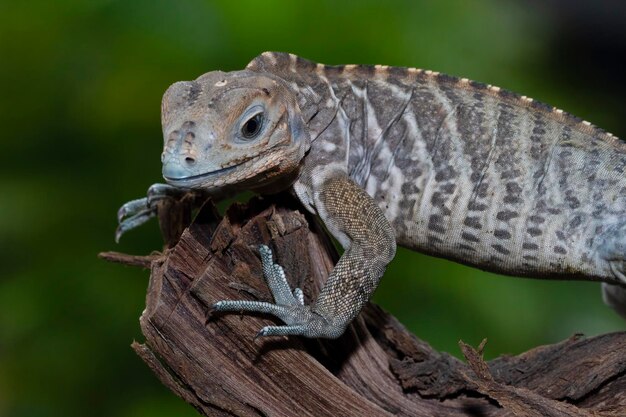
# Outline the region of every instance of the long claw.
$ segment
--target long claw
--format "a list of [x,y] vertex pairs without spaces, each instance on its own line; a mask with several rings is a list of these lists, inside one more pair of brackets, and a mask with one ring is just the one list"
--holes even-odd
[[134,214],[144,210],[147,206],[147,198],[142,198],[136,199],[128,202],[121,206],[117,213],[117,217],[118,223],[121,223],[124,218],[130,214]]
[[116,230],[115,237],[116,244],[118,243],[122,235],[129,230],[139,226],[152,218],[156,216],[156,211],[152,209],[145,209],[122,221],[118,226]]

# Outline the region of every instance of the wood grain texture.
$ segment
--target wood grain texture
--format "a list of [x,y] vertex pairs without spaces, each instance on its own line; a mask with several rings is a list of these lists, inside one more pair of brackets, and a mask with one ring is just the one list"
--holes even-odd
[[445,353],[439,353],[407,331],[398,321],[375,305],[369,304],[341,338],[334,340],[307,340],[300,338],[253,338],[264,325],[278,322],[273,318],[238,314],[210,315],[209,307],[215,300],[248,298],[270,301],[271,296],[263,280],[257,248],[260,243],[268,244],[273,250],[277,262],[283,266],[291,285],[303,288],[306,303],[314,300],[338,256],[326,234],[313,218],[298,211],[297,204],[283,194],[271,199],[253,199],[246,205],[234,204],[221,221],[211,203],[204,205],[187,230],[175,223],[190,219],[191,204],[169,204],[160,206],[160,216],[167,242],[173,245],[160,256],[134,258],[107,254],[107,258],[140,266],[152,262],[146,309],[139,319],[146,342],[133,344],[133,348],[167,387],[206,416],[610,416],[626,416],[626,333],[615,333],[592,338],[576,336],[555,345],[542,346],[515,357],[504,356],[485,363],[479,351],[461,343],[467,364]]

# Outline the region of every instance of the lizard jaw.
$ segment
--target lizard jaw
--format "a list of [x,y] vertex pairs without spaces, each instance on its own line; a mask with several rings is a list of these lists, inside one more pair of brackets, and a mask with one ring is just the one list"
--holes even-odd
[[247,161],[224,168],[200,174],[182,177],[176,177],[162,176],[169,184],[182,187],[192,185],[198,182],[198,180],[202,180],[221,174],[227,173],[240,166],[244,164],[249,161]]
[[[183,177],[173,177],[163,176],[167,183],[173,186],[181,188],[213,189],[236,184],[243,182],[256,174],[265,170],[255,169],[249,169],[265,155],[261,154],[246,160],[230,166],[216,170],[204,173]],[[274,165],[274,160],[272,163],[266,164],[264,168],[267,169]]]

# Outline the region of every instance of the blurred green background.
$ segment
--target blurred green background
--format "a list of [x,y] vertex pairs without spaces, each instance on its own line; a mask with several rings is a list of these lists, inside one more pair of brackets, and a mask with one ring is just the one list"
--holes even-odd
[[[98,261],[97,252],[111,249],[143,255],[162,246],[155,221],[125,236],[120,245],[113,244],[116,211],[123,202],[143,195],[150,184],[160,181],[161,131],[159,113],[161,94],[174,81],[194,78],[206,71],[242,69],[248,61],[265,50],[287,51],[328,64],[364,63],[422,67],[482,81],[510,89],[563,108],[622,137],[626,136],[626,108],[623,104],[626,76],[621,59],[626,51],[625,6],[620,1],[408,1],[210,1],[38,0],[0,4],[0,416],[22,417],[73,416],[194,416],[195,411],[162,387],[129,346],[133,339],[142,340],[137,320],[143,308],[148,272]],[[539,344],[556,342],[580,331],[589,335],[624,329],[626,324],[602,304],[597,283],[545,282],[502,277],[400,250],[374,298],[433,347],[459,355],[458,339],[475,345],[487,336],[487,357],[520,352]]]

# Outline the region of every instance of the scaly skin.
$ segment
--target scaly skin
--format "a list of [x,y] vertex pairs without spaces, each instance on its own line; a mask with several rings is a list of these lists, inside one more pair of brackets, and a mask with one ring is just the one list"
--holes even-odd
[[[162,113],[164,138],[163,174],[170,187],[167,194],[183,189],[196,189],[213,194],[249,189],[263,193],[291,189],[307,209],[321,217],[328,229],[346,249],[313,307],[292,301],[294,296],[274,293],[277,305],[244,301],[225,301],[216,303],[215,310],[271,312],[288,325],[264,328],[259,335],[295,334],[310,337],[338,337],[369,299],[399,245],[491,271],[521,276],[595,280],[603,282],[605,301],[625,314],[626,293],[620,285],[626,285],[626,144],[615,137],[557,109],[498,88],[423,70],[378,66],[328,66],[312,63],[290,54],[265,53],[253,60],[244,71],[207,73],[194,81],[174,84],[164,95]],[[154,211],[134,201],[120,210],[121,218],[138,213],[121,222],[120,233],[141,223]],[[270,287],[284,288],[284,276],[267,277]],[[266,252],[264,265],[271,261]]]

